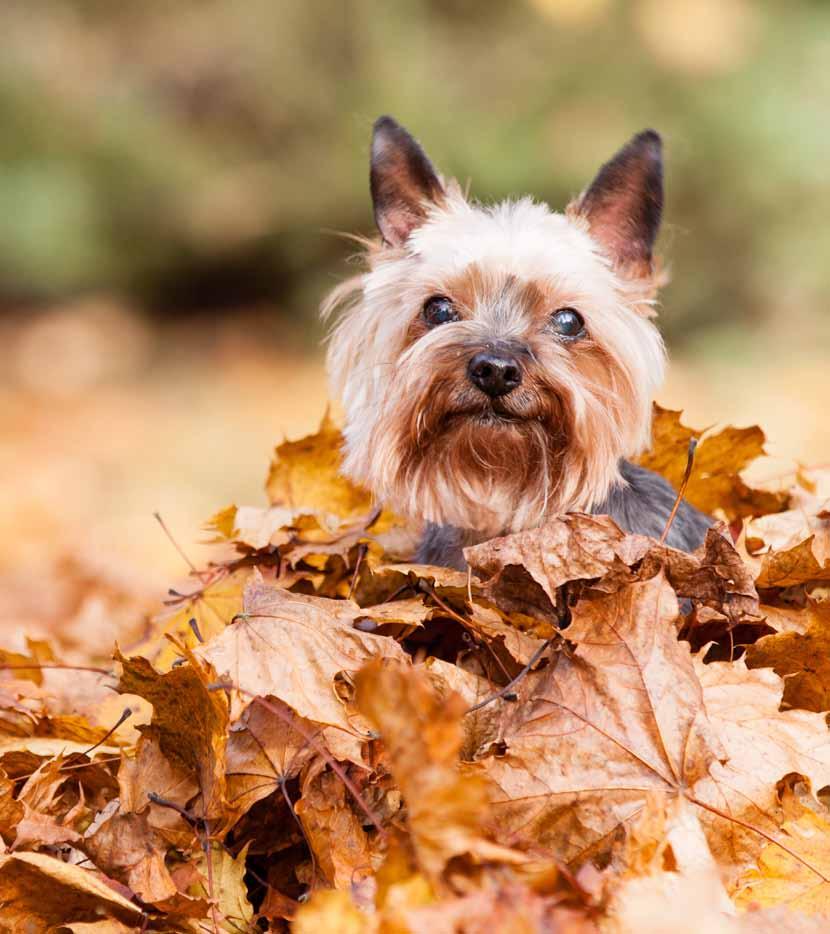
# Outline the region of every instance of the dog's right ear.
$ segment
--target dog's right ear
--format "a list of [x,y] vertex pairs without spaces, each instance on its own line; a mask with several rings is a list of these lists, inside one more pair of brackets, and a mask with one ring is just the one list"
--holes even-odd
[[439,201],[444,193],[443,187],[430,161],[420,146],[410,134],[391,117],[382,115],[374,124],[371,152],[370,182],[376,223],[384,241],[397,248],[405,243],[414,229],[420,225],[426,217],[429,203]]

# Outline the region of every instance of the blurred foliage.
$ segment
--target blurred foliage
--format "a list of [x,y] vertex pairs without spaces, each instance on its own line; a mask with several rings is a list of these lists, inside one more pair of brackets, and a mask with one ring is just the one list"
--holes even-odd
[[762,326],[786,314],[790,322],[817,322],[830,289],[830,196],[826,168],[830,160],[830,3],[791,0],[788,4],[742,0],[339,0],[166,0],[5,0],[0,9],[0,297],[6,307],[93,291],[115,292],[152,307],[180,311],[265,304],[309,322],[322,292],[343,272],[352,247],[329,231],[371,230],[366,154],[371,123],[377,114],[390,111],[419,137],[441,169],[472,181],[472,192],[483,200],[528,191],[561,207],[630,134],[650,124],[662,131],[668,144],[668,230],[663,242],[677,280],[667,291],[664,324],[675,339],[714,325]]

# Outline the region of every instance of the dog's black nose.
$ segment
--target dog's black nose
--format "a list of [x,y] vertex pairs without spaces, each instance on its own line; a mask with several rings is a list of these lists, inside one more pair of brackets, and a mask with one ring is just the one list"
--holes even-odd
[[519,386],[522,380],[522,371],[516,359],[508,355],[489,352],[481,352],[472,357],[468,365],[468,377],[472,383],[492,398],[496,398],[506,395]]

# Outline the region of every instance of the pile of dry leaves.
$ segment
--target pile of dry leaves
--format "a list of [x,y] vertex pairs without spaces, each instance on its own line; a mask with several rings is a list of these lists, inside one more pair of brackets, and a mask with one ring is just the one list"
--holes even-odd
[[[694,556],[619,530],[608,518],[575,515],[467,550],[471,574],[405,563],[414,535],[337,476],[339,434],[327,420],[317,435],[278,447],[268,480],[269,508],[230,507],[210,520],[218,557],[128,644],[97,660],[40,640],[0,657],[0,931],[103,933],[134,931],[440,934],[444,932],[826,931],[830,909],[830,607],[829,474],[800,470],[789,493],[752,490],[738,475],[763,449],[760,429],[727,429],[700,441],[687,497],[724,520]],[[674,412],[658,411],[654,449],[643,462],[680,484],[692,435]]]

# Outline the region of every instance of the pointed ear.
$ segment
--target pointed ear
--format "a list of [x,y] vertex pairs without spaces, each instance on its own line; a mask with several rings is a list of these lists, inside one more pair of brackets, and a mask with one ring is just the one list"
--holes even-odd
[[659,227],[663,206],[662,145],[660,137],[654,130],[645,130],[637,135],[601,168],[591,185],[568,210],[586,220],[591,234],[601,245],[623,274],[635,277],[648,276],[652,271],[652,251]]
[[440,200],[444,193],[441,183],[430,161],[420,146],[408,132],[389,116],[382,116],[375,122],[372,141],[370,182],[376,223],[384,240],[392,246],[401,246],[426,217],[428,203]]

